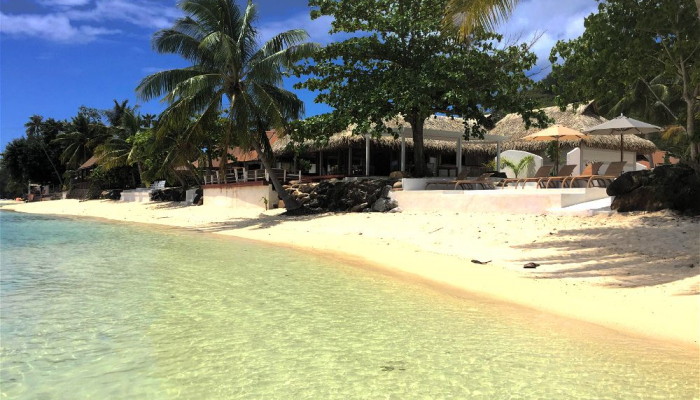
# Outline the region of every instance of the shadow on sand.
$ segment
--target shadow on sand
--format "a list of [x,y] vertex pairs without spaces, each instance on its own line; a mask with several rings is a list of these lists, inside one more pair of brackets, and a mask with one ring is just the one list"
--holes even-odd
[[[614,277],[614,281],[602,285],[618,287],[637,287],[661,285],[697,276],[700,272],[700,253],[699,248],[700,226],[698,219],[682,218],[666,218],[652,217],[642,218],[643,232],[640,236],[639,231],[617,227],[602,226],[593,228],[562,230],[540,242],[513,247],[523,251],[525,256],[518,261],[529,262],[538,251],[557,250],[549,256],[539,256],[536,261],[544,266],[554,264],[563,266],[562,270],[548,271],[538,270],[537,278],[587,278]],[[690,284],[687,291],[683,290],[679,295],[699,295],[700,291],[697,284]]]

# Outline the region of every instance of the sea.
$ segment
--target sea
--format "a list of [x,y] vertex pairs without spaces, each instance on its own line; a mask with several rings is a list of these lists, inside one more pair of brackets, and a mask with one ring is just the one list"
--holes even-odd
[[455,295],[309,252],[190,230],[0,211],[0,394],[2,399],[537,399],[700,399],[700,359],[689,348],[626,336],[607,329],[476,296]]

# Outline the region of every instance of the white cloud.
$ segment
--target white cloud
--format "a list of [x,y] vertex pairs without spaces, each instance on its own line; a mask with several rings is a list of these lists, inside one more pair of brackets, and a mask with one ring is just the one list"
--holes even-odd
[[[81,21],[121,21],[142,27],[162,29],[171,26],[173,21],[177,18],[181,16],[181,12],[175,8],[157,3],[139,0],[97,0],[94,8],[84,10],[82,9],[74,9],[66,11],[64,14],[72,20]],[[80,1],[78,0],[58,0],[61,1]]]
[[263,43],[279,33],[292,29],[302,29],[306,30],[310,37],[310,41],[322,44],[327,44],[337,39],[334,34],[332,37],[329,32],[333,18],[329,16],[323,16],[312,21],[308,12],[303,12],[285,20],[279,21],[273,21],[263,22],[259,28],[260,39],[262,44]]
[[42,0],[38,1],[43,5],[50,6],[59,6],[66,7],[83,6],[88,4],[93,0]]
[[119,33],[121,31],[84,25],[75,27],[65,15],[57,14],[49,14],[43,15],[29,14],[9,15],[0,13],[0,32],[10,35],[15,36],[35,37],[51,41],[69,43],[85,43],[93,41],[100,36]]

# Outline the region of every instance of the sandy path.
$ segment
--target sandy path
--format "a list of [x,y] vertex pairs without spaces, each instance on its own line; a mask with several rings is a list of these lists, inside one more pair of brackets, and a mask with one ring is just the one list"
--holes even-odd
[[[559,216],[434,213],[366,214],[332,214],[292,218],[281,216],[279,211],[239,211],[215,207],[186,207],[171,203],[149,204],[64,200],[59,201],[13,205],[6,208],[22,212],[84,216],[186,227],[302,248],[306,251],[323,251],[334,257],[378,268],[446,290],[464,290],[571,318],[600,325],[628,334],[689,345],[697,349],[700,332],[700,219],[679,217],[666,213],[585,217]],[[535,270],[522,268],[527,261],[542,264]],[[473,264],[472,259],[491,262],[485,265]]]

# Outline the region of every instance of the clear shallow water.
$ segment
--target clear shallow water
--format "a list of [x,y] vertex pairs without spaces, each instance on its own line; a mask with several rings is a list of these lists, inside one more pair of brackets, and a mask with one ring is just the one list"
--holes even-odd
[[458,298],[309,255],[200,233],[0,212],[0,390],[5,398],[18,399],[456,399],[695,399],[700,389],[698,359],[678,348],[634,339],[482,299]]

